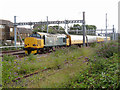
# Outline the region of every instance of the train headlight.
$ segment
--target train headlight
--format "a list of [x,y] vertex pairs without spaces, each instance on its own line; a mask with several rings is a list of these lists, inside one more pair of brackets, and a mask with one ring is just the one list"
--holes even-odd
[[36,46],[36,44],[33,44],[33,46]]
[[28,45],[25,44],[24,46],[26,47]]

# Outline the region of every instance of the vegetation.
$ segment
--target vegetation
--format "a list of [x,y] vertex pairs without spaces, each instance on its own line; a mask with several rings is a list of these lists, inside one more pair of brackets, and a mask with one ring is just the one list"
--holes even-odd
[[[53,34],[58,33],[65,34],[64,28],[60,26],[54,25],[56,26],[49,26],[48,33],[52,33]],[[39,26],[34,27],[34,31],[32,32],[47,32],[47,25],[41,26],[43,25],[39,25]],[[82,25],[76,24],[75,24],[69,28],[71,29],[69,30],[82,30]],[[95,30],[98,28],[94,25],[86,25],[86,29],[89,30]],[[72,33],[70,34],[76,34],[74,33],[76,32]],[[79,33],[79,34],[83,34],[81,33],[83,32]],[[88,31],[87,33],[89,34]],[[91,32],[91,34],[92,34],[92,33]],[[94,34],[94,33],[93,32],[93,34]]]
[[2,89],[2,86],[1,88],[2,84],[2,57],[0,57],[0,89]]
[[[119,88],[120,84],[120,81],[117,79],[120,78],[119,66],[120,62],[118,62],[119,58],[118,49],[117,49],[120,45],[116,42],[110,42],[106,43],[95,44],[91,46],[93,47],[85,47],[80,48],[76,46],[74,46],[63,48],[56,49],[55,52],[50,53],[46,56],[40,57],[33,55],[28,56],[27,58],[18,59],[14,59],[6,58],[6,56],[4,56],[3,61],[3,77],[2,79],[3,83],[3,87],[22,88],[22,87],[27,88],[113,88]],[[21,82],[18,81],[14,82],[16,83],[10,82],[16,78],[21,77],[24,75],[32,73],[38,71],[39,71],[39,73],[30,77],[27,78],[20,81]],[[44,69],[48,70],[43,72],[40,71]]]
[[[76,24],[75,24],[69,28],[71,29],[69,30],[82,30],[82,25]],[[86,29],[89,30],[96,30],[98,28],[94,25],[86,25]]]
[[14,47],[8,47],[4,48],[0,51],[4,51],[17,50],[23,50],[23,47],[16,47],[18,48]]
[[96,51],[95,57],[91,56],[91,58],[89,58],[89,65],[90,65],[88,69],[87,70],[86,69],[84,73],[80,73],[79,76],[80,77],[77,81],[73,82],[74,83],[70,85],[70,87],[79,88],[115,88],[113,89],[118,88],[120,88],[120,82],[118,78],[120,78],[120,74],[119,69],[120,62],[118,62],[119,58],[118,49],[118,45],[117,47],[118,43],[116,42],[108,42],[110,43],[106,43],[98,45],[98,43],[95,47]]
[[[65,29],[60,26],[56,26],[58,25],[54,26],[49,26],[48,31],[48,33],[53,33],[51,34],[60,33],[59,29],[60,30],[64,30]],[[45,32],[46,34],[47,30],[47,25],[41,26],[43,25],[38,25],[40,26],[34,27],[34,31],[32,32]]]

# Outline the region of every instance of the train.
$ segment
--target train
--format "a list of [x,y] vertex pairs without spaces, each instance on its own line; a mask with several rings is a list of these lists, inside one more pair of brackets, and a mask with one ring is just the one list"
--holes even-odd
[[[67,46],[76,45],[82,45],[83,43],[83,35],[78,35],[62,34],[52,34],[40,32],[36,32],[30,35],[30,36],[25,38],[24,43],[24,47],[23,49],[25,50],[25,54],[36,54],[42,52],[44,52],[46,50],[53,49],[55,47]],[[86,35],[85,44],[88,44],[96,42],[104,42],[106,39],[106,37],[102,36],[98,36]],[[110,41],[110,37],[107,37],[107,41]]]

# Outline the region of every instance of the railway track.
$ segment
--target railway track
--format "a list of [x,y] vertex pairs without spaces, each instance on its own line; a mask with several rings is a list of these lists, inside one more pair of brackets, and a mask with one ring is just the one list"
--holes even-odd
[[[53,69],[50,68],[45,68],[47,69],[38,70],[34,72],[23,76],[24,77],[19,77],[13,80],[12,81],[12,82],[18,84],[19,82],[20,84],[23,79],[26,79],[32,76],[38,74],[42,72],[48,72],[48,71]],[[49,76],[51,76],[62,70],[66,69],[64,68],[57,68],[59,69],[54,69],[54,71],[50,73],[47,74],[47,78]],[[64,66],[65,64],[67,68],[70,64],[72,66],[70,62],[64,62]],[[42,76],[39,80],[47,79],[46,78],[46,76]],[[86,61],[87,63],[89,62],[87,61]],[[28,79],[28,80],[29,80],[30,79]]]
[[0,52],[0,57],[3,57],[3,55],[13,55],[19,57],[17,56],[21,57],[25,55],[25,51],[23,50],[12,50],[10,51],[4,51]]

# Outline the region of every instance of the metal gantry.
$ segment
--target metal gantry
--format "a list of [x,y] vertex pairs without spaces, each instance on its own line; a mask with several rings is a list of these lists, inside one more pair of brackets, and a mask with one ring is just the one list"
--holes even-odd
[[[86,36],[85,31],[85,12],[83,12],[83,20],[71,20],[57,21],[48,21],[48,15],[47,17],[47,21],[33,22],[22,22],[16,23],[16,16],[14,16],[14,38],[15,44],[14,44],[16,47],[16,39],[17,41],[16,36],[16,30],[17,26],[29,25],[31,25],[29,26],[38,24],[41,25],[47,25],[48,26],[50,24],[63,24],[76,23],[82,23],[83,27],[83,46],[85,46],[85,34]],[[48,27],[47,29],[47,34],[48,32]]]
[[35,25],[36,24],[47,25],[47,23],[50,24],[63,24],[76,23],[83,23],[83,20],[67,20],[63,21],[50,21],[46,22],[48,21],[41,22],[43,21],[39,22],[20,22],[15,24],[15,23],[13,24],[18,26],[19,24],[19,26],[28,25]]

